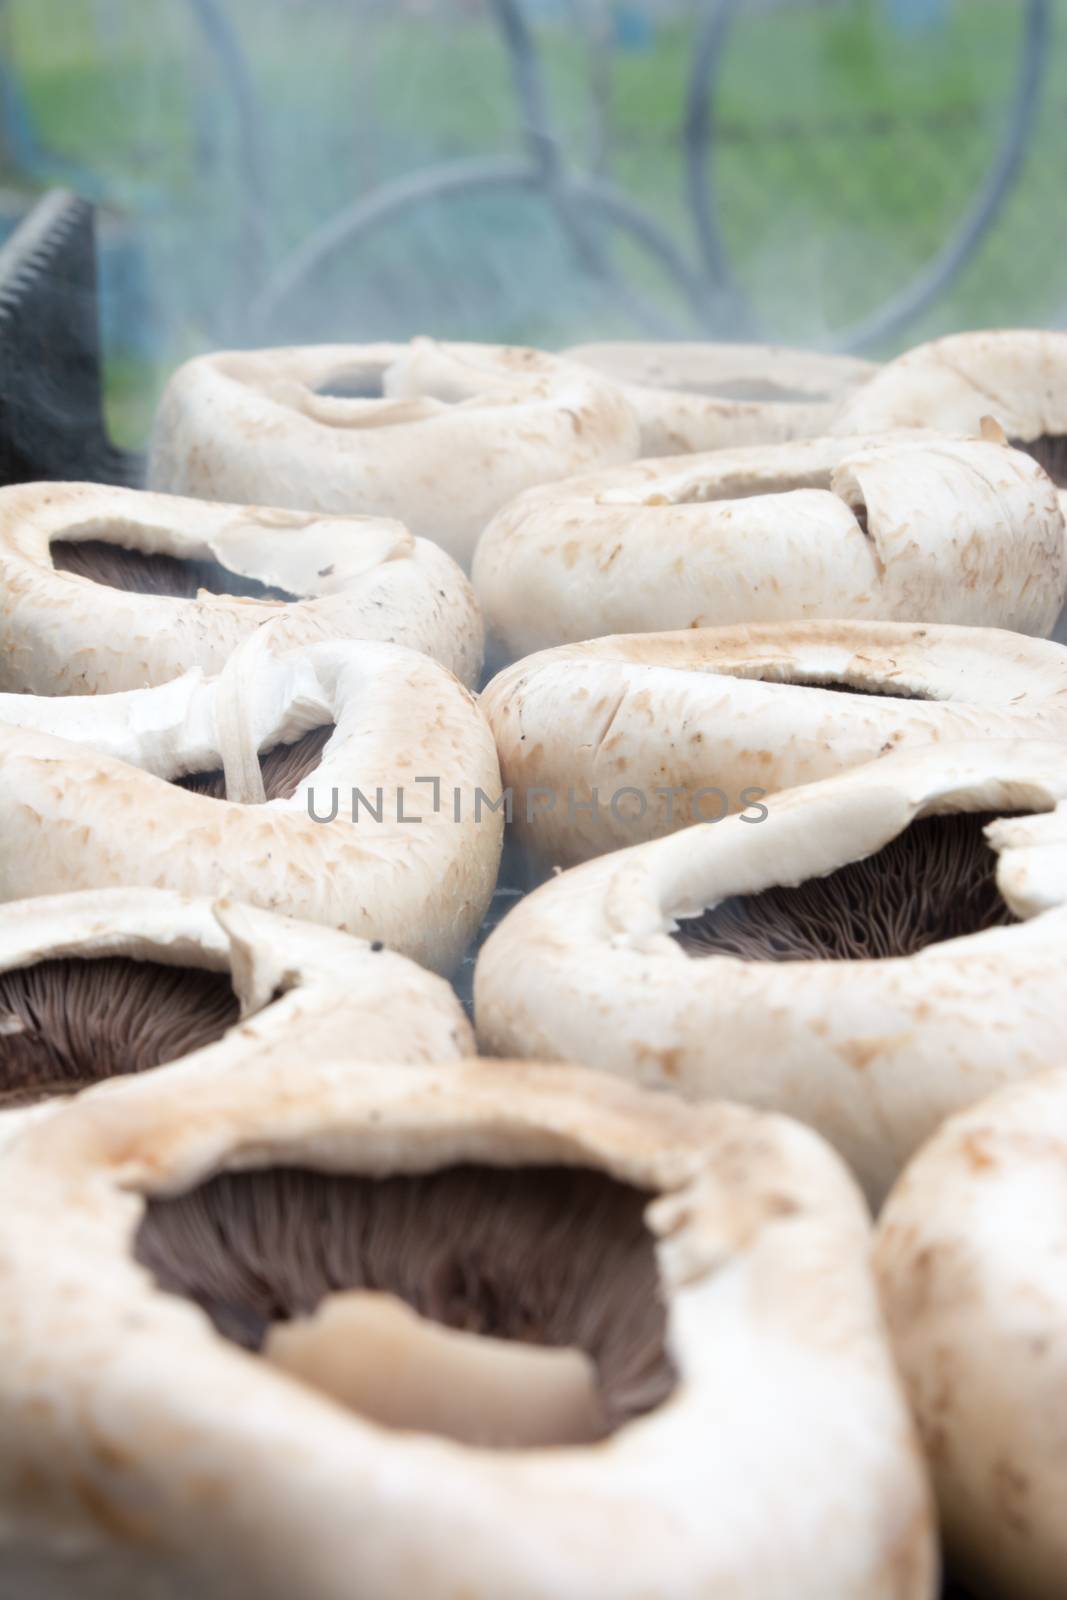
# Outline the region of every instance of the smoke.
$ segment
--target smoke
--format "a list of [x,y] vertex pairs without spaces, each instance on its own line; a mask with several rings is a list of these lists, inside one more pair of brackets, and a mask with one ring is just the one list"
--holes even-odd
[[[729,337],[745,334],[826,345],[894,299],[950,242],[1003,142],[1031,7],[990,0],[975,27],[972,8],[944,0],[749,0],[724,9],[684,0],[120,0],[0,0],[0,125],[5,131],[0,178],[21,195],[63,181],[100,203],[104,334],[113,417],[124,437],[145,431],[157,388],[175,363],[204,348],[248,343],[405,337],[415,332],[557,345],[653,332]],[[950,326],[1043,320],[1062,304],[1067,223],[1046,202],[1059,173],[1040,136],[1061,101],[1058,34],[1043,65],[1043,122],[987,236],[912,322],[888,330],[878,355]],[[703,193],[714,237],[702,258],[694,196]],[[685,145],[695,104],[708,112],[703,149]],[[707,49],[713,15],[728,19]]]

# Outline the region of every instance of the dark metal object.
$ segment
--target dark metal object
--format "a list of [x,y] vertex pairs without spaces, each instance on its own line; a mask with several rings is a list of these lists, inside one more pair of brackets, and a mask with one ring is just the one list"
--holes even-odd
[[99,337],[94,216],[91,205],[59,189],[41,200],[0,251],[0,485],[48,479],[136,485],[143,476],[139,457],[116,448],[108,438],[103,410]]

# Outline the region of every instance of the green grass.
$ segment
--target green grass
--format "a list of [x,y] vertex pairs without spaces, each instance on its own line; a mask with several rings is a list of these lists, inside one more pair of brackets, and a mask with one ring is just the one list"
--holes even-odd
[[[853,0],[852,5],[797,7],[737,22],[717,82],[713,174],[724,246],[761,327],[779,337],[822,341],[879,306],[911,280],[956,228],[996,150],[1018,61],[1021,5],[1015,0],[955,0],[948,27],[916,42],[889,27],[884,0]],[[165,331],[164,365],[218,337],[227,309],[248,300],[250,271],[241,251],[236,120],[216,64],[175,0],[6,0],[8,44],[38,130],[53,152],[99,175],[103,191],[144,230]],[[521,149],[519,118],[501,42],[486,19],[397,18],[396,6],[232,0],[229,9],[252,60],[266,138],[268,258],[275,261],[350,197],[436,161]],[[325,304],[343,333],[404,333],[421,321],[445,333],[557,342],[638,331],[596,284],[576,271],[571,247],[539,199],[479,196],[426,211],[383,230],[326,273],[292,335],[321,332],[314,319]],[[941,302],[901,342],[948,327],[1048,320],[1067,309],[1067,214],[1058,148],[1067,109],[1067,0],[1057,0],[1035,140],[1019,181],[981,248]],[[691,26],[661,25],[651,49],[613,55],[610,76],[611,176],[688,249],[693,240],[680,156],[681,124],[693,39]],[[568,152],[587,151],[594,123],[588,58],[574,32],[544,23],[535,30],[552,105]],[[126,354],[109,366],[111,411],[125,437],[136,437],[161,373]],[[679,299],[640,252],[622,244],[618,257],[632,282],[679,314]],[[108,9],[115,23],[110,36],[92,23]],[[0,182],[23,180],[0,158]]]
[[112,356],[108,363],[105,408],[110,435],[116,444],[125,448],[139,448],[145,443],[147,423],[158,397],[159,371],[154,362],[125,356]]

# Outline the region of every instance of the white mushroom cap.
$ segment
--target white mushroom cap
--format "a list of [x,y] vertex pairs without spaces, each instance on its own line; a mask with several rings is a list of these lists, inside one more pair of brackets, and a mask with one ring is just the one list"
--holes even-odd
[[1020,916],[1031,917],[1044,911],[1067,903],[1067,804],[1061,801],[1054,811],[1027,817],[999,820],[990,829],[990,841],[1001,856],[998,880],[1004,893]]
[[844,434],[916,427],[977,435],[984,417],[994,417],[1010,440],[1029,445],[1043,436],[1067,435],[1067,332],[1022,329],[957,333],[913,348],[883,367],[844,403],[835,418],[833,431]]
[[940,622],[1003,627],[1039,636],[1051,633],[1067,590],[1067,550],[1064,517],[1053,483],[1029,457],[995,442],[906,437],[885,439],[825,439],[644,463],[529,491],[503,510],[485,532],[473,565],[473,580],[491,632],[510,657],[603,634],[817,618]]
[[769,793],[811,782],[896,749],[953,738],[1067,738],[1067,648],[999,630],[932,625],[854,622],[802,622],[610,637],[556,648],[520,661],[494,679],[479,699],[495,735],[505,788],[512,790],[515,833],[547,865],[567,865],[739,810]]
[[[946,1115],[1004,1084],[1063,1058],[1063,976],[1067,955],[1067,901],[1033,919],[927,944],[916,953],[879,959],[773,959],[743,959],[731,954],[690,955],[673,936],[681,919],[776,886],[798,886],[874,855],[919,818],[954,812],[1049,810],[1067,796],[1067,744],[992,740],[935,745],[887,756],[832,778],[765,799],[766,817],[735,815],[586,863],[548,882],[517,905],[483,946],[475,973],[476,1024],[481,1045],[490,1054],[578,1060],[690,1097],[729,1097],[794,1115],[818,1128],[848,1159],[870,1195],[881,1195],[908,1156]],[[869,883],[851,912],[861,929],[871,926],[890,949],[900,944],[889,917],[921,916],[924,885],[901,882],[892,908],[880,913]],[[988,840],[1003,847],[995,882],[1006,913],[1027,917],[1032,905],[1014,898],[1011,836],[992,828]]]
[[668,342],[619,342],[582,345],[563,352],[568,359],[586,364],[620,384],[641,425],[641,456],[650,457],[781,442],[826,433],[842,399],[877,370],[873,363],[853,357],[756,344]]
[[983,1594],[1011,1596],[1013,1600],[1060,1600],[1067,1568],[1067,1534],[1062,1513],[1067,1486],[1062,1400],[1067,1374],[1067,1283],[1063,1272],[1064,1214],[1067,1207],[1067,1073],[1060,1069],[1004,1090],[948,1121],[908,1165],[887,1202],[879,1228],[876,1262],[896,1354],[927,1449],[949,1553],[959,1574]]
[[[0,1469],[0,1524],[5,1572],[35,1596],[81,1595],[330,1600],[451,1600],[461,1594],[528,1600],[697,1600],[715,1592],[765,1600],[832,1595],[838,1600],[927,1600],[936,1575],[925,1478],[883,1334],[868,1262],[868,1224],[855,1190],[828,1149],[797,1125],[725,1105],[695,1110],[576,1069],[480,1062],[392,1069],[341,1061],[221,1073],[195,1084],[167,1072],[102,1087],[25,1129],[0,1158],[0,1214],[18,1216],[0,1260],[0,1399],[8,1443]],[[148,1197],[175,1197],[222,1171],[281,1166],[382,1178],[461,1165],[586,1167],[652,1194],[647,1211],[677,1382],[669,1400],[588,1447],[489,1450],[380,1426],[220,1337],[197,1306],[160,1288],[132,1252]],[[350,1364],[376,1358],[365,1335]]]
[[[0,900],[86,888],[140,885],[235,898],[378,940],[427,965],[447,971],[459,961],[491,898],[500,854],[503,815],[478,804],[478,791],[497,802],[500,773],[490,730],[471,695],[442,667],[415,652],[379,643],[325,643],[278,657],[261,631],[236,652],[221,675],[207,684],[195,674],[155,690],[69,702],[26,696],[0,699]],[[256,754],[332,722],[335,732],[291,797],[255,803],[264,794]],[[226,771],[228,800],[193,793],[163,781],[220,768]]]
[[[114,958],[229,975],[240,1016],[214,1043],[167,1059],[167,1070],[213,1074],[249,1061],[287,1063],[298,1071],[308,1061],[344,1052],[355,1060],[439,1061],[471,1054],[474,1035],[449,984],[401,956],[328,928],[283,918],[239,902],[185,897],[162,889],[120,888],[51,895],[0,905],[0,978],[50,962],[72,958],[84,964]],[[0,1063],[13,1035],[26,1032],[0,995]],[[0,1125],[4,1138],[31,1110],[6,1111]],[[97,1021],[109,1025],[106,1011],[82,1024],[92,1039]],[[63,1092],[63,1082],[25,1086],[40,1092]],[[0,1065],[0,1101],[13,1088]],[[114,1070],[110,1063],[101,1065],[101,1076]],[[48,1026],[41,1018],[34,1033]]]
[[[416,339],[410,345],[321,346],[210,354],[187,363],[171,378],[158,411],[149,475],[152,488],[213,499],[244,499],[330,512],[357,511],[398,518],[416,534],[435,541],[466,565],[489,518],[520,490],[591,467],[632,461],[640,447],[638,423],[618,388],[585,368],[531,349]],[[319,392],[352,379],[374,391],[370,398],[346,398]]]
[[[481,670],[484,640],[478,606],[466,577],[441,550],[392,521],[202,502],[97,485],[41,483],[0,489],[0,617],[5,643],[0,656],[0,689],[41,694],[93,694],[162,683],[196,666],[218,672],[234,648],[269,621],[278,639],[291,647],[326,638],[378,640],[406,645],[432,656],[472,685]],[[54,565],[52,542],[101,541],[145,555],[221,564],[228,574],[299,597],[288,601],[212,593],[202,587],[193,598],[116,588]]]

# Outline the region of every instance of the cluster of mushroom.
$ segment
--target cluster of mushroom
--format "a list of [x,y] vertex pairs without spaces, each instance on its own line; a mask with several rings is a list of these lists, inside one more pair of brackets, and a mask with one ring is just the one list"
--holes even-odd
[[[439,342],[208,354],[175,373],[157,416],[146,491],[44,483],[0,489],[0,1282],[0,1598],[423,1600],[936,1600],[945,1548],[976,1594],[1052,1598],[1062,1570],[1053,1386],[1067,1349],[1053,1269],[1067,1159],[1067,1098],[1060,1047],[1067,940],[1067,649],[1051,641],[1067,592],[1067,334],[990,333],[943,339],[886,364],[745,346],[582,346],[566,354]],[[474,1027],[458,997],[472,965]]]

